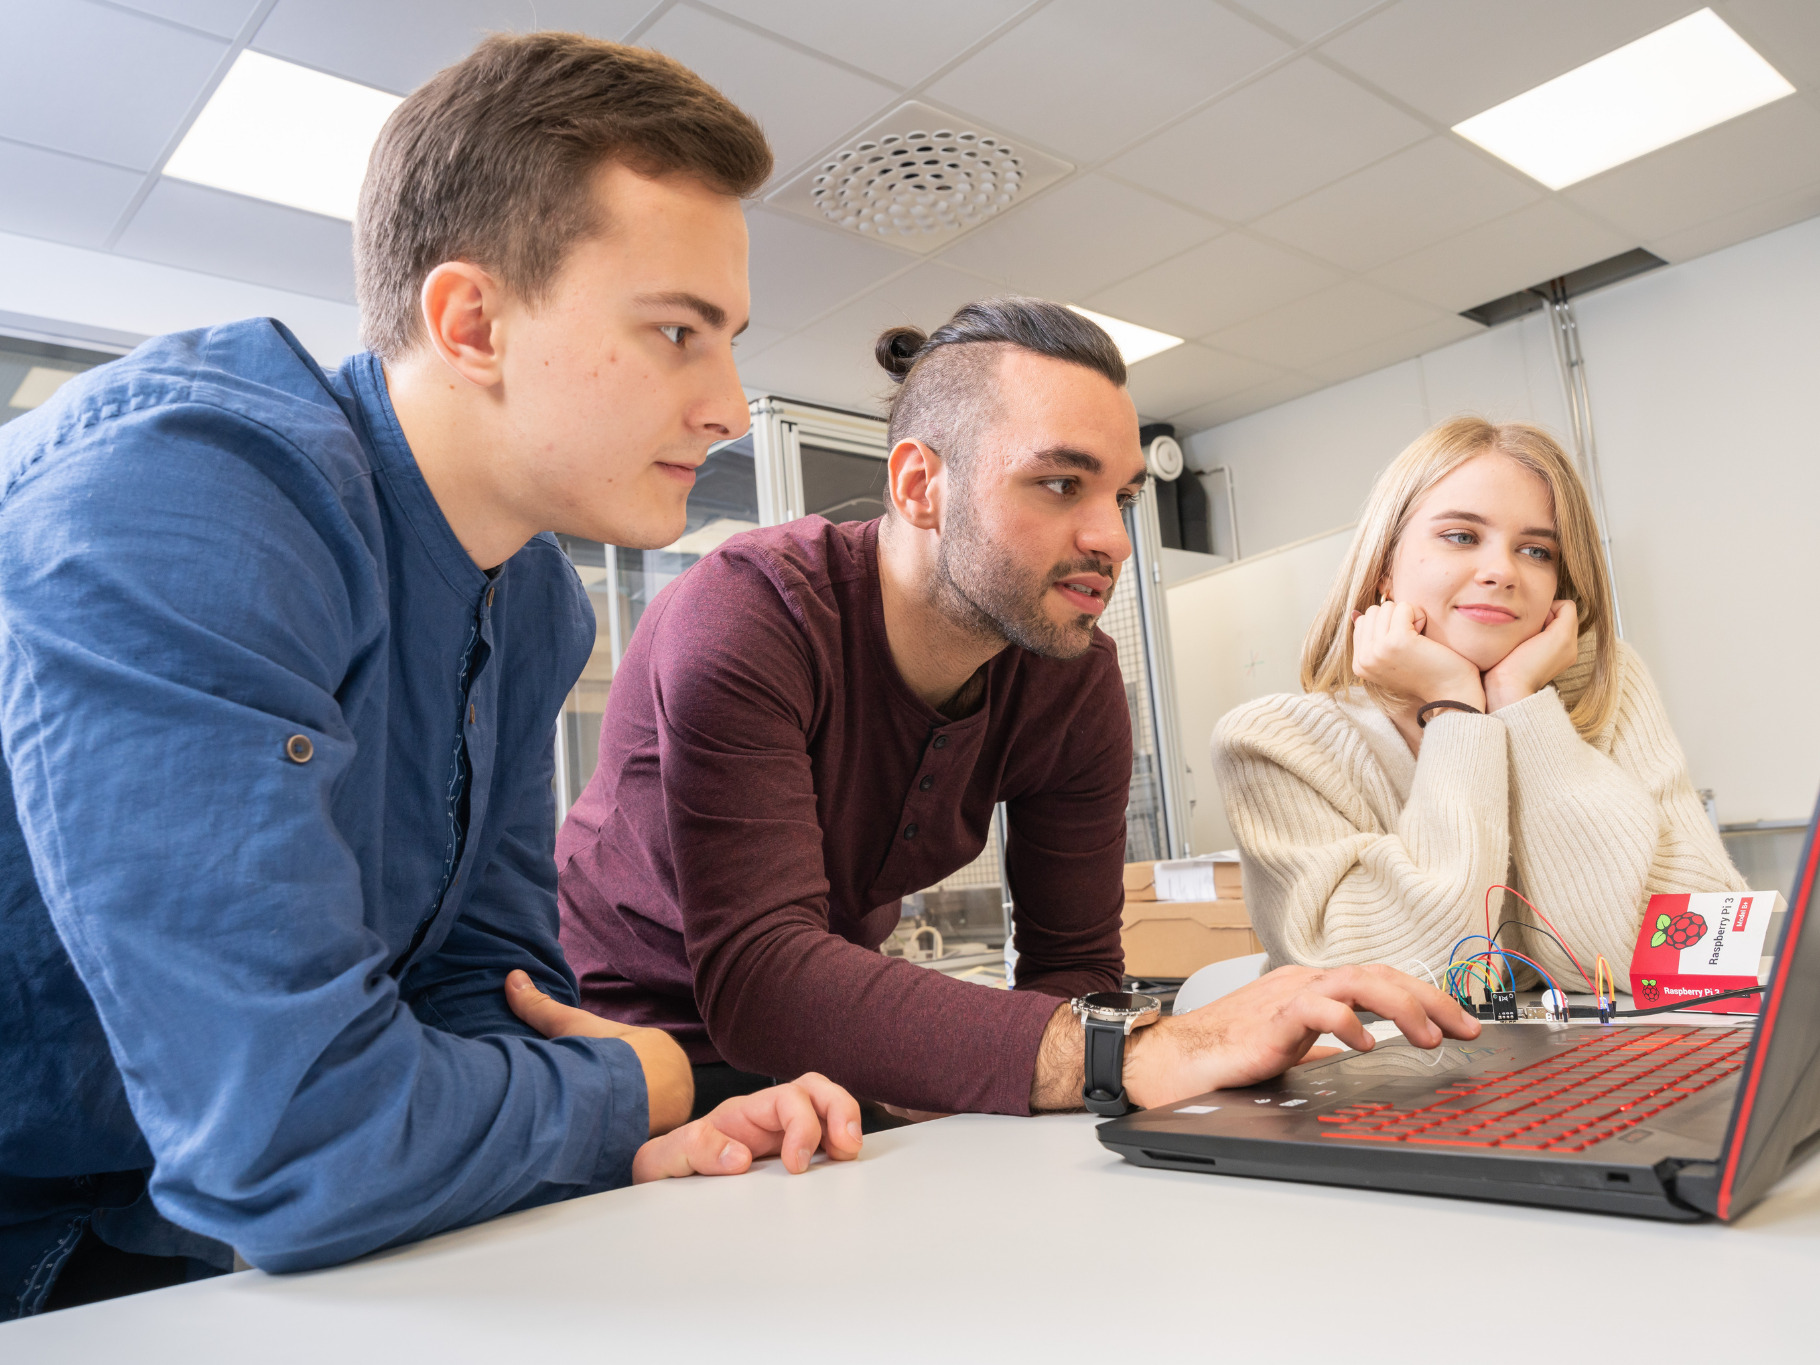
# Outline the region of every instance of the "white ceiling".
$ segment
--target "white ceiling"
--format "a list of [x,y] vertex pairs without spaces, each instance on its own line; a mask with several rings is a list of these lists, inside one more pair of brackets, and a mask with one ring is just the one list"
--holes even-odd
[[880,328],[905,320],[932,327],[964,300],[1008,290],[1052,296],[1191,339],[1132,368],[1132,390],[1144,414],[1196,430],[1437,347],[1478,329],[1458,311],[1637,245],[1678,262],[1820,212],[1820,0],[1713,0],[1712,7],[1799,87],[1797,95],[1555,194],[1448,132],[1449,125],[1701,7],[1694,0],[794,0],[0,0],[0,230],[345,302],[353,298],[347,224],[162,178],[158,170],[243,46],[401,93],[465,52],[484,31],[545,25],[648,44],[686,61],[759,118],[774,141],[780,184],[911,95],[1073,164],[1070,176],[930,255],[912,254],[762,206],[752,207],[754,317],[739,354],[748,387],[850,407],[868,406],[884,388],[870,345]]

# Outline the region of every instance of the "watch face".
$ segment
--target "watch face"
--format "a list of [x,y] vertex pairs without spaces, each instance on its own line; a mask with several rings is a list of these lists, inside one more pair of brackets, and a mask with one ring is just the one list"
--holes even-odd
[[1085,1006],[1092,1009],[1133,1013],[1140,1013],[1160,1008],[1160,1000],[1156,997],[1143,994],[1120,992],[1092,993],[1082,998]]

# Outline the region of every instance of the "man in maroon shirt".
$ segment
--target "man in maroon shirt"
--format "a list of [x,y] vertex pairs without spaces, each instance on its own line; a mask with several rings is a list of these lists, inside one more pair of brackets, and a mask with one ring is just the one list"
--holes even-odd
[[[1067,999],[1121,987],[1120,907],[1131,737],[1114,643],[1094,626],[1131,551],[1121,515],[1146,480],[1122,358],[1100,328],[1059,305],[1024,298],[971,303],[931,337],[903,327],[880,338],[879,360],[901,385],[889,422],[888,515],[879,522],[833,525],[816,517],[735,537],[664,591],[643,616],[612,684],[596,773],[558,838],[563,946],[580,979],[583,1005],[615,1020],[669,1030],[696,1064],[699,1101],[813,1067],[864,1097],[913,1110],[1017,1113],[1080,1107],[1083,1039]],[[1206,1009],[1141,1030],[1129,1046],[1124,1077],[1133,1101],[1152,1104],[1280,1072],[1325,1029],[1370,1046],[1348,1002],[1394,1017],[1424,1047],[1477,1028],[1440,993],[1379,967],[1325,973],[1290,967]],[[992,991],[880,955],[905,895],[928,887],[978,856],[1002,800],[1018,962],[1015,991]]]

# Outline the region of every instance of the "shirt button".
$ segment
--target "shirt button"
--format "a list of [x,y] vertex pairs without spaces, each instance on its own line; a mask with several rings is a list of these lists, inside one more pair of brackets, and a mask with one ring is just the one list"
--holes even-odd
[[488,608],[492,607],[494,599],[495,587],[489,587],[485,601]]
[[932,744],[933,749],[939,750],[945,747],[948,741],[948,736],[941,734],[934,737]]
[[307,763],[313,757],[313,742],[304,734],[294,734],[287,739],[284,746],[284,752],[291,761],[300,764]]
[[919,826],[915,823],[910,823],[905,828],[903,832],[903,837],[908,840],[913,840],[917,835]]
[[935,780],[931,774],[922,778],[919,784],[919,790],[926,792],[932,789]]
[[468,722],[471,726],[476,723],[476,712],[474,704],[470,703],[468,710]]

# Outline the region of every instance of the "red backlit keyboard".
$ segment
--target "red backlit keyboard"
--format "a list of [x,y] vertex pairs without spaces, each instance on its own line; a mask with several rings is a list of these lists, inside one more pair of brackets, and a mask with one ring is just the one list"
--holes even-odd
[[1357,1102],[1318,1116],[1327,1138],[1514,1150],[1577,1151],[1619,1135],[1741,1069],[1752,1035],[1741,1028],[1625,1027],[1597,1031],[1546,1059],[1516,1071],[1449,1084],[1409,1109],[1378,1101]]

